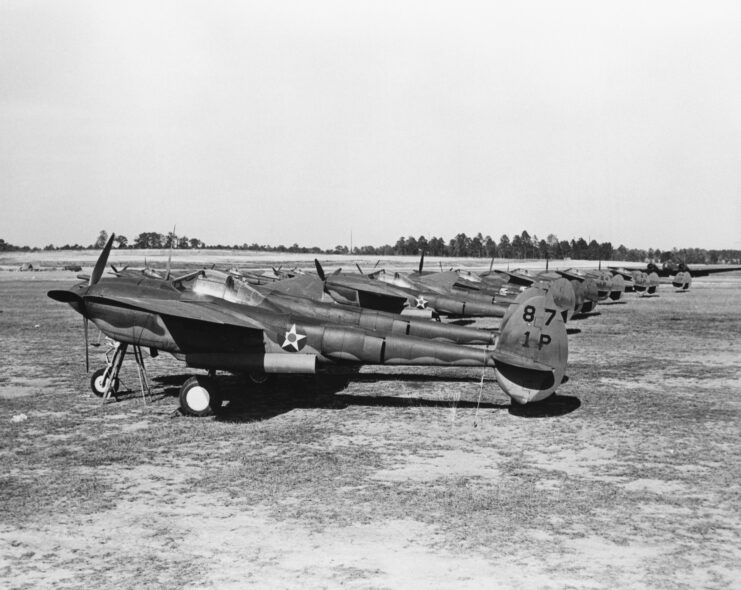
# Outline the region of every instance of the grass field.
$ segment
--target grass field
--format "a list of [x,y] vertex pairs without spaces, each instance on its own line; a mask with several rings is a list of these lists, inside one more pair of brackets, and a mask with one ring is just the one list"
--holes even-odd
[[[571,323],[569,381],[546,409],[514,409],[488,373],[470,369],[364,369],[357,375],[329,375],[313,380],[280,378],[273,388],[256,389],[231,378],[226,385],[235,399],[216,418],[194,419],[178,415],[176,394],[188,371],[164,355],[147,361],[154,388],[152,400],[143,404],[133,363],[127,360],[122,380],[132,390],[105,406],[88,392],[80,315],[44,296],[48,289],[66,285],[41,273],[3,273],[0,292],[0,586],[14,588],[242,588],[246,587],[443,588],[741,588],[741,272],[696,280],[687,294],[662,284],[657,298],[627,297],[625,303],[599,306],[599,315]],[[101,349],[91,348],[92,369],[101,365]]]

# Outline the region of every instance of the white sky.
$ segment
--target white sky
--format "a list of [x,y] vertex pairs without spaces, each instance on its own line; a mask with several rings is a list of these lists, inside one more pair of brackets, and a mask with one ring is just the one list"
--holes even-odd
[[1,0],[0,15],[0,237],[13,244],[92,243],[102,228],[132,237],[141,232],[171,230],[212,243],[257,243],[330,246],[349,243],[351,230],[354,245],[394,243],[400,235],[453,237],[458,232],[511,236],[524,230],[543,238],[553,232],[563,240],[580,236],[635,247],[741,248],[741,2],[546,2],[212,1],[80,2]]

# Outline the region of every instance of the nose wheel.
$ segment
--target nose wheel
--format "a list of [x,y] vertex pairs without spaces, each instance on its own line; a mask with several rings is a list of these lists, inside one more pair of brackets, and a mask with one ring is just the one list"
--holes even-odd
[[[91,377],[90,383],[93,393],[104,400],[109,399],[111,395],[116,396],[120,386],[119,373],[129,344],[109,340],[112,345],[106,353],[106,366],[95,371]],[[146,393],[152,393],[147,376],[142,352],[140,346],[134,345],[133,349],[139,376],[142,397],[146,403]]]
[[91,377],[90,383],[92,391],[96,397],[103,398],[108,390],[115,396],[117,393],[119,388],[120,382],[118,378],[113,379],[110,384],[112,371],[109,367],[104,367],[95,371]]

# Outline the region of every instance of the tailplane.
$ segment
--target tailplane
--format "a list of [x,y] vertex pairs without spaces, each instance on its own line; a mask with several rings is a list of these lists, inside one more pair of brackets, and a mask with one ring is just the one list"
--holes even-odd
[[554,392],[564,379],[568,356],[567,332],[563,318],[556,305],[551,294],[539,292],[513,306],[512,312],[502,323],[501,331],[494,353],[496,378],[503,390],[515,401],[522,404],[538,401],[546,398]]

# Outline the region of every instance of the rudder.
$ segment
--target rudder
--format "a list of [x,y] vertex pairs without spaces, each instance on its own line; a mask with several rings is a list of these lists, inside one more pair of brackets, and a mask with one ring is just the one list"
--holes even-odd
[[496,378],[501,387],[512,399],[521,404],[542,400],[551,395],[561,383],[565,374],[568,356],[568,344],[566,326],[550,293],[540,293],[520,302],[502,325],[500,335],[494,353]]

